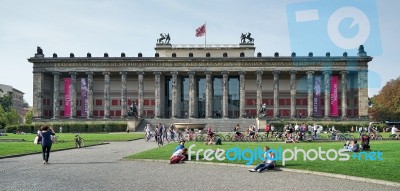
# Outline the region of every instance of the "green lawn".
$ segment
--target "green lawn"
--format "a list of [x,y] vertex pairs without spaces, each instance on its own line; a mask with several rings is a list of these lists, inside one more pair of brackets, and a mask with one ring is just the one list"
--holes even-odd
[[[36,135],[34,134],[23,134],[25,135],[17,134],[8,134],[8,136],[0,136],[0,158],[1,157],[17,155],[41,152],[41,147],[32,143]],[[144,133],[122,133],[100,134],[86,134],[84,133],[79,135],[85,140],[85,146],[95,145],[100,144],[104,142],[115,141],[126,141],[140,139],[144,137]],[[75,148],[74,134],[66,133],[61,134],[56,134],[58,137],[59,143],[53,145],[51,150],[59,150],[71,148]],[[1,142],[6,139],[22,139],[25,141],[19,142]]]
[[[320,160],[310,161],[303,161],[302,153],[298,155],[299,160],[295,161],[287,161],[285,166],[286,168],[299,169],[324,172],[371,178],[391,181],[400,182],[400,170],[399,166],[400,162],[400,141],[371,141],[371,147],[372,151],[379,151],[383,153],[383,161],[366,161],[364,156],[359,160],[353,159],[352,157],[347,161],[324,161]],[[270,143],[242,143],[224,142],[223,145],[205,145],[199,142],[187,142],[185,146],[187,148],[193,144],[197,144],[192,150],[205,149],[215,149],[220,148],[226,150],[237,146],[242,150],[248,148],[254,150],[259,146],[262,147],[266,144],[272,148],[277,149],[282,146],[282,149],[292,149],[295,147],[306,150],[315,149],[321,147],[324,152],[330,149],[335,149],[337,150],[343,148],[344,141],[339,142],[315,142],[291,144],[280,143],[276,142]],[[127,157],[129,159],[155,159],[168,160],[177,144],[176,142],[165,146],[135,154]],[[228,161],[226,158],[223,163],[247,164],[245,160],[237,161]],[[260,159],[252,163],[255,165],[260,162]],[[277,161],[278,166],[282,165],[281,161]],[[195,155],[192,155],[192,160],[195,160]],[[200,160],[204,157],[201,153]],[[221,161],[214,160],[211,162],[219,162]],[[249,158],[250,154],[245,155]]]

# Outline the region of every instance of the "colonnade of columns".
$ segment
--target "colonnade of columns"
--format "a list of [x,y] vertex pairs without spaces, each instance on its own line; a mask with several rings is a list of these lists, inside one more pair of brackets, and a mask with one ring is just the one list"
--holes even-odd
[[[213,72],[205,71],[207,72],[172,72],[168,73],[154,72],[155,80],[155,103],[154,114],[156,118],[162,118],[162,114],[161,107],[162,103],[161,98],[161,75],[171,75],[172,90],[172,99],[171,116],[174,118],[180,117],[180,104],[182,87],[180,81],[179,74],[184,74],[189,75],[189,118],[197,118],[198,99],[196,95],[198,90],[198,83],[195,79],[196,75],[200,75],[205,74],[206,86],[206,95],[205,118],[213,118]],[[357,76],[358,80],[359,92],[358,91],[360,116],[365,115],[363,109],[368,107],[368,97],[365,98],[361,97],[367,95],[367,71],[359,71]],[[229,118],[228,112],[229,86],[228,80],[229,78],[229,72],[223,70],[220,74],[222,75],[222,118]],[[313,114],[314,71],[307,71],[307,117],[312,118]],[[54,91],[53,100],[53,120],[60,117],[59,95],[60,91],[60,72],[53,72]],[[330,82],[332,71],[323,71],[324,84],[322,89],[324,93],[324,105],[325,117],[329,117],[330,105]],[[239,74],[239,89],[240,93],[239,108],[239,117],[245,117],[246,95],[245,87],[246,77],[245,79],[246,72],[242,70]],[[273,118],[279,117],[279,76],[281,71],[272,71],[273,77]],[[296,79],[297,71],[289,71],[290,75],[290,117],[296,117]],[[43,73],[34,73],[34,107],[41,111],[42,107],[40,99],[42,90]],[[104,118],[110,118],[110,72],[103,72],[104,78]],[[340,71],[341,79],[341,100],[342,118],[347,118],[347,71]],[[144,89],[144,71],[137,72],[138,78],[138,100],[137,111],[138,117],[143,117]],[[127,113],[127,72],[119,72],[121,76],[121,116],[125,117]],[[86,115],[89,119],[93,117],[93,72],[86,72],[88,82],[87,86],[88,90],[87,95],[88,103],[88,107]],[[71,114],[70,118],[76,118],[76,80],[77,72],[70,72],[71,80]],[[256,90],[257,110],[259,110],[262,104],[262,84],[264,71],[256,71]],[[36,111],[35,116],[40,117],[41,113]]]

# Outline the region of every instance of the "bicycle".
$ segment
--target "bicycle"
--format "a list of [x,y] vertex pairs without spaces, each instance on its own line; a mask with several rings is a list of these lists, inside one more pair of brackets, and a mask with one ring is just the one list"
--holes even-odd
[[388,139],[391,140],[400,140],[400,134],[393,134],[389,135]]
[[83,148],[85,144],[85,142],[83,138],[81,137],[79,136],[81,135],[75,135],[75,144],[78,149],[81,148]]
[[383,136],[377,133],[370,133],[369,135],[371,140],[383,140]]

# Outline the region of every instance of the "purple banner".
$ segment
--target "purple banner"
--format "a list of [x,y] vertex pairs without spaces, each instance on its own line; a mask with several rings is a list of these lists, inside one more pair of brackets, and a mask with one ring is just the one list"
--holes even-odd
[[87,116],[88,107],[87,90],[88,92],[87,85],[87,79],[85,78],[81,78],[81,116]]
[[313,115],[317,117],[321,116],[321,76],[316,76],[315,79],[314,84],[314,88],[313,105]]
[[333,116],[339,116],[338,107],[338,76],[332,76],[331,81],[330,98],[330,115]]
[[71,115],[71,98],[70,94],[71,86],[71,78],[65,78],[64,81],[64,103],[65,101],[64,108],[64,117],[70,117]]

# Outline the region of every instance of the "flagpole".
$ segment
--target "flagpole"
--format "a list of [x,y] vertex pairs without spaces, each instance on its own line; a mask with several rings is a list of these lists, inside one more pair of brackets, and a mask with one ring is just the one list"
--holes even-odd
[[204,27],[205,25],[205,49],[206,47],[206,42],[207,30],[206,21]]

